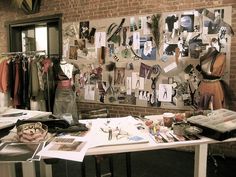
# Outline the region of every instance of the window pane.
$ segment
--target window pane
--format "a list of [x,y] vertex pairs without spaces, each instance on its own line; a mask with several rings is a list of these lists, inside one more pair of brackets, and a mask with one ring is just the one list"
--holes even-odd
[[47,55],[48,52],[47,51],[48,46],[47,48],[47,28],[46,26],[44,27],[36,27],[35,29],[36,45],[36,49],[37,51],[41,50],[45,50]]

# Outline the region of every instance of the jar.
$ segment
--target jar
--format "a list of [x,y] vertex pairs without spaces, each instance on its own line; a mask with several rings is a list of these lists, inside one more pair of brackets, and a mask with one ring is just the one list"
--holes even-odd
[[164,113],[163,116],[163,125],[167,127],[171,127],[174,121],[175,115],[176,114],[170,113]]

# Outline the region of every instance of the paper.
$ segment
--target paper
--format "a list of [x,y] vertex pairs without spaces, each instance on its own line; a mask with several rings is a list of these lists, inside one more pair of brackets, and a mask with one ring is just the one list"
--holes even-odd
[[133,32],[133,50],[137,50],[140,49],[140,33],[138,32]]
[[101,48],[103,45],[105,48],[106,44],[106,32],[96,32],[95,35],[95,48]]
[[85,92],[84,99],[87,100],[95,100],[95,85],[85,85]]
[[63,45],[63,57],[66,58],[67,58],[67,57],[69,54],[69,40],[67,39],[68,40],[64,40]]
[[176,62],[172,62],[172,63],[165,67],[164,70],[166,73],[176,68],[177,66]]
[[0,145],[0,161],[22,162],[25,161],[38,161],[42,158],[40,156],[36,155],[37,152],[41,150],[44,146],[45,143],[43,142],[39,143],[31,142],[24,143],[12,142],[6,142]]
[[137,72],[132,72],[132,89],[136,89],[140,87],[140,80],[139,73]]
[[139,82],[140,82],[139,86],[139,90],[144,90],[144,85],[145,79],[143,77],[139,77]]
[[141,22],[143,31],[144,36],[145,35],[150,35],[151,34],[151,30],[148,26],[148,23],[151,23],[151,17],[149,16],[145,17],[140,17]]
[[126,80],[126,91],[127,95],[131,95],[131,90],[132,92],[131,88],[132,86],[131,81],[132,81],[131,77],[127,77]]
[[159,84],[159,89],[158,100],[161,101],[167,102],[171,102],[172,98],[172,85],[170,84]]
[[71,138],[67,136],[64,137],[59,137],[62,139],[64,139],[64,141],[61,140],[60,143],[58,140],[57,142],[55,141],[50,142],[46,147],[37,154],[38,155],[46,157],[58,158],[63,159],[81,162],[83,161],[85,154],[87,151],[89,147],[88,143],[82,138],[74,137],[73,142],[69,143],[68,143],[67,139],[68,140]]
[[[93,135],[97,137],[97,138],[92,140],[94,141],[92,142],[94,146],[104,146],[113,145],[130,144],[141,143],[145,143],[149,142],[149,139],[146,134],[143,133],[137,129],[137,124],[140,123],[139,121],[130,116],[126,116],[128,117],[116,118],[102,119],[98,119],[93,123],[94,127],[94,132],[97,133]],[[109,130],[111,130],[111,139],[109,139]]]

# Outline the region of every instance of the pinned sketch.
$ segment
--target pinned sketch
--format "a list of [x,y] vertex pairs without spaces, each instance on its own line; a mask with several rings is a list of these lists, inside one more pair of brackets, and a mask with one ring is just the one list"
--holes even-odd
[[140,49],[140,33],[138,32],[133,32],[133,46],[132,46],[134,50],[136,50]]
[[66,40],[66,38],[63,42],[63,58],[66,58],[68,53],[69,53],[69,40]]
[[136,89],[140,87],[140,80],[139,73],[137,72],[132,72],[131,79],[132,77],[132,89]]
[[131,95],[131,90],[132,92],[131,86],[132,88],[132,84],[131,81],[132,83],[132,78],[131,77],[127,77],[126,80],[126,91],[127,95]]
[[95,100],[95,85],[85,85],[85,92],[84,99],[87,100]]
[[106,46],[106,33],[104,32],[96,32],[95,35],[95,48],[101,48],[102,46]]
[[171,102],[172,100],[172,85],[170,84],[159,84],[158,100],[160,101],[167,102]]

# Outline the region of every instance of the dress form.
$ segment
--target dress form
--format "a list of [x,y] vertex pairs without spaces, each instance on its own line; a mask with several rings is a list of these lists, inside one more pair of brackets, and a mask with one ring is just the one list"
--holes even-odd
[[60,63],[60,66],[65,75],[70,79],[72,78],[72,74],[74,66],[72,64],[68,63],[64,60],[63,59]]

